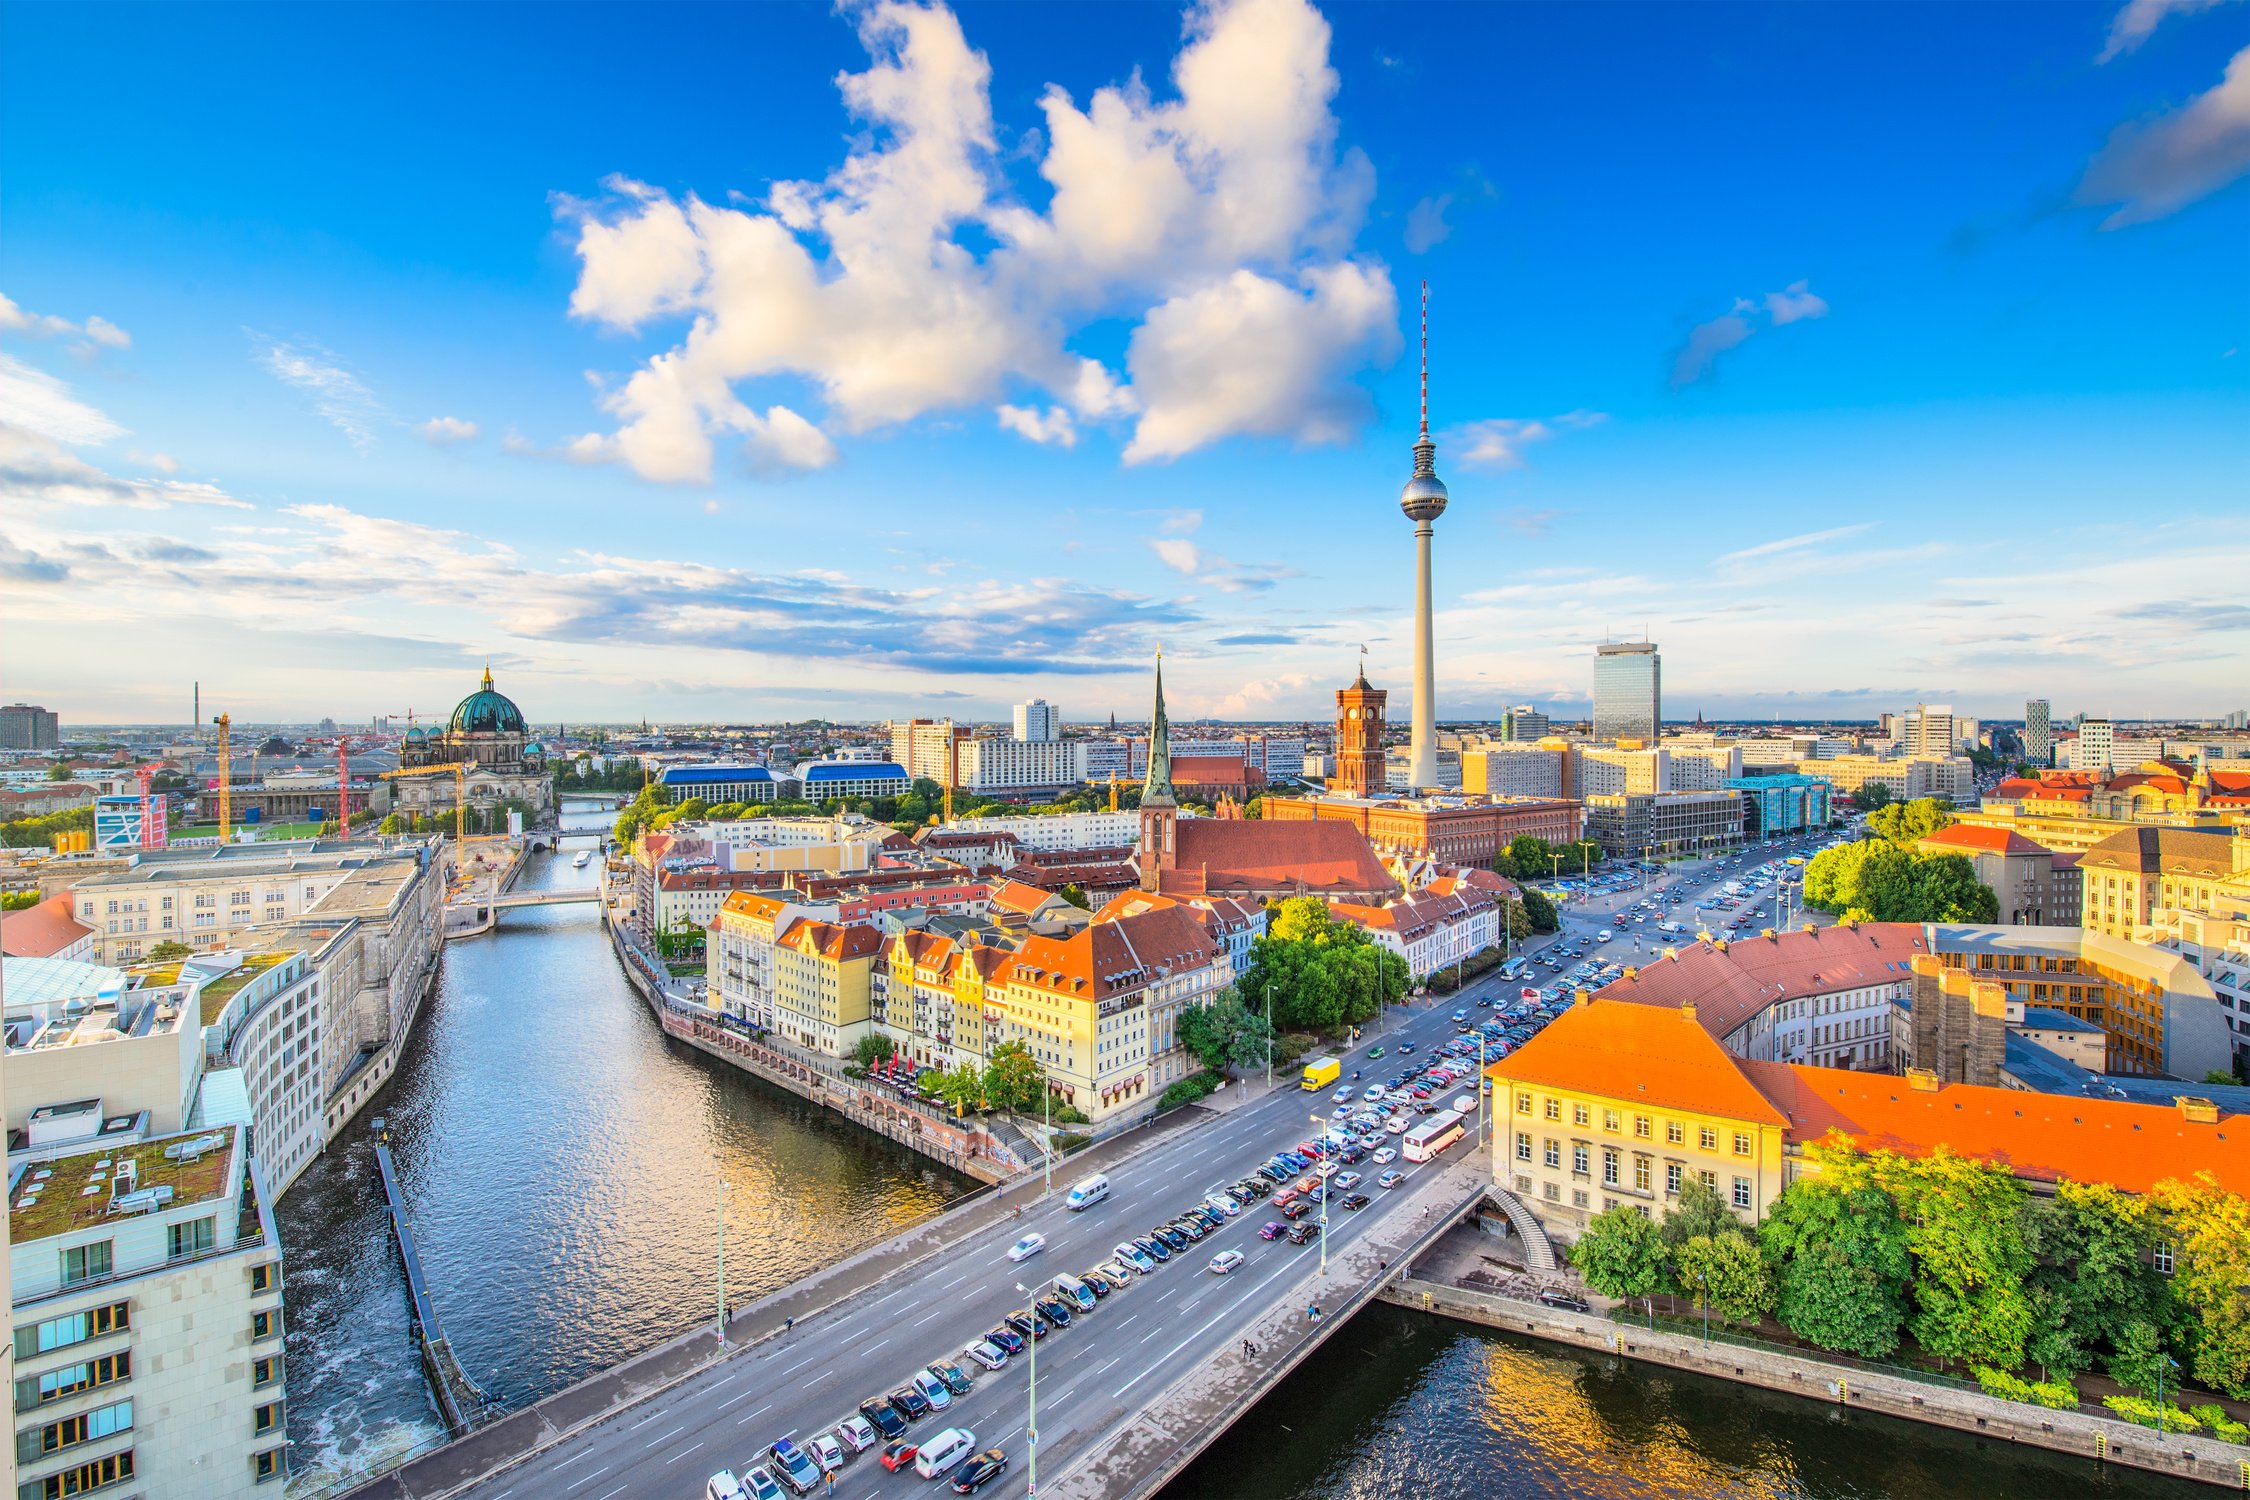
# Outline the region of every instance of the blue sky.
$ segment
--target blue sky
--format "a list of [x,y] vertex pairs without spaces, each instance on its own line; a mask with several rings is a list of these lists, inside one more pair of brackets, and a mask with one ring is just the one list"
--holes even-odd
[[2250,231],[2250,5],[2151,0],[2116,6],[1378,6],[1243,0],[1225,6],[11,6],[0,72],[0,485],[8,689],[82,720],[184,719],[187,684],[252,719],[441,709],[483,658],[535,718],[983,715],[1040,692],[1075,716],[1142,712],[1148,655],[1165,646],[1177,713],[1320,718],[1366,643],[1372,675],[1402,691],[1408,674],[1411,536],[1395,504],[1415,426],[1415,289],[1432,283],[1432,419],[1454,504],[1438,526],[1440,717],[1582,705],[1605,632],[1661,641],[1674,715],[1865,715],[1923,698],[1999,715],[2045,695],[2063,712],[2214,714],[2243,706],[2250,484],[2244,250]]

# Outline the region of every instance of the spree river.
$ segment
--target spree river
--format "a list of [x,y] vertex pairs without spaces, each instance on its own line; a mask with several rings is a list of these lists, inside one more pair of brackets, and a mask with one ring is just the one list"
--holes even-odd
[[[392,1083],[287,1193],[276,1212],[286,1263],[288,1416],[297,1494],[382,1468],[443,1437],[412,1341],[407,1294],[372,1161],[370,1118],[385,1115],[437,1312],[463,1366],[494,1398],[514,1409],[715,1315],[720,1179],[727,1181],[726,1292],[739,1305],[927,1216],[975,1183],[665,1037],[621,974],[593,905],[527,909],[506,916],[497,932],[448,945],[436,986]],[[517,888],[594,883],[599,866],[572,867],[577,838],[558,856],[535,856]],[[566,828],[605,830],[614,815],[589,809],[566,813]]]

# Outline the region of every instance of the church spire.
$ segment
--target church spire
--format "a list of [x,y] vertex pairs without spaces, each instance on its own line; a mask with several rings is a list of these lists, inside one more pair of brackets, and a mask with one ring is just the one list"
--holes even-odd
[[1171,780],[1169,730],[1161,680],[1161,651],[1159,647],[1156,660],[1154,703],[1151,720],[1147,770],[1142,797],[1144,805],[1155,802],[1171,805],[1176,801]]

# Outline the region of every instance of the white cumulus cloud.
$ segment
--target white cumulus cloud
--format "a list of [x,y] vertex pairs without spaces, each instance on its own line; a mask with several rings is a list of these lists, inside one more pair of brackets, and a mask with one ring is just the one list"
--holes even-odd
[[2114,18],[2103,50],[2096,61],[2105,63],[2120,55],[2135,51],[2164,20],[2172,16],[2191,14],[2215,7],[2225,0],[2130,0]]
[[121,435],[125,429],[105,414],[77,398],[64,381],[4,354],[0,354],[0,422],[35,433],[72,447],[100,444]]
[[472,440],[479,435],[480,429],[476,422],[449,416],[438,416],[422,424],[418,430],[427,441],[436,446],[448,446]]
[[0,332],[16,333],[32,337],[81,338],[80,352],[91,354],[95,345],[113,349],[127,349],[132,343],[129,333],[100,315],[92,315],[79,324],[58,316],[28,312],[4,294],[0,294]]
[[[557,199],[582,261],[572,314],[627,333],[659,321],[685,321],[686,333],[600,400],[619,426],[595,437],[644,478],[708,480],[720,440],[739,436],[775,467],[811,467],[835,460],[825,430],[862,434],[938,412],[988,404],[1007,428],[1035,441],[1064,442],[1088,422],[1133,421],[1128,459],[1166,458],[1237,433],[1333,440],[1364,420],[1367,402],[1348,382],[1362,364],[1395,349],[1395,303],[1386,271],[1346,258],[1373,186],[1361,155],[1337,150],[1327,22],[1304,0],[1214,0],[1189,11],[1167,99],[1139,79],[1096,90],[1083,106],[1057,86],[1041,98],[1045,208],[1030,206],[1010,184],[991,112],[991,68],[947,7],[881,0],[850,11],[871,66],[838,79],[843,102],[868,130],[826,178],[778,183],[760,203],[728,207],[613,177],[602,200]],[[1078,330],[1113,319],[1132,326],[1130,379],[1066,347]],[[738,386],[779,377],[812,386],[822,406],[817,421],[788,406],[755,413]],[[1247,348],[1198,347],[1194,340],[1247,324],[1276,338]],[[1263,377],[1274,392],[1261,400],[1245,387]]]

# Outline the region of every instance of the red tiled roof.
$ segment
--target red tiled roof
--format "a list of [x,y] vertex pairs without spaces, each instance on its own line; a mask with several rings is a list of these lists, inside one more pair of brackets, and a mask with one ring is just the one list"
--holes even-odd
[[1809,1145],[1838,1130],[1862,1147],[1925,1156],[1941,1145],[1956,1153],[2001,1163],[2022,1179],[2104,1182],[2131,1193],[2144,1193],[2159,1181],[2209,1170],[2236,1192],[2250,1186],[2250,1115],[2221,1115],[2216,1124],[2190,1123],[2179,1108],[1955,1083],[1920,1092],[1905,1077],[1796,1065],[1744,1061],[1742,1069],[1792,1118],[1789,1141]]
[[1056,899],[1053,893],[1015,879],[1005,879],[990,895],[987,905],[1001,910],[1026,915],[1033,914]]
[[71,896],[59,893],[28,908],[0,915],[0,952],[17,957],[49,957],[64,951],[92,934],[93,929],[78,923],[72,915]]
[[1195,894],[1292,892],[1300,888],[1311,894],[1368,895],[1390,893],[1398,888],[1363,835],[1352,823],[1333,820],[1294,821],[1182,819],[1176,825],[1177,870],[1166,874],[1163,886]]
[[1651,1006],[1596,1002],[1571,1007],[1510,1057],[1488,1067],[1487,1073],[1497,1079],[1699,1113],[1788,1127],[1789,1120],[1745,1075],[1740,1065],[1689,1012]]
[[1600,990],[1598,998],[1672,1009],[1691,1003],[1714,1038],[1727,1036],[1771,1004],[1788,999],[1829,994],[1907,980],[1911,956],[1928,951],[1920,925],[1904,923],[1865,923],[1853,928],[1831,927],[1738,939],[1725,946],[1698,943],[1679,949],[1676,957],[1656,959]]
[[1167,905],[1088,925],[1064,939],[1034,935],[1017,951],[1007,977],[1076,999],[1101,999],[1112,994],[1137,990],[1159,975],[1210,964],[1220,952],[1198,922],[1178,905]]
[[2046,847],[2011,830],[1956,823],[1925,836],[1920,842],[1924,848],[1956,849],[1966,853],[1985,853],[2022,855],[2051,853]]
[[878,952],[883,945],[883,936],[878,928],[856,924],[839,925],[800,917],[780,935],[779,941],[802,952],[835,960],[846,960],[870,956]]

